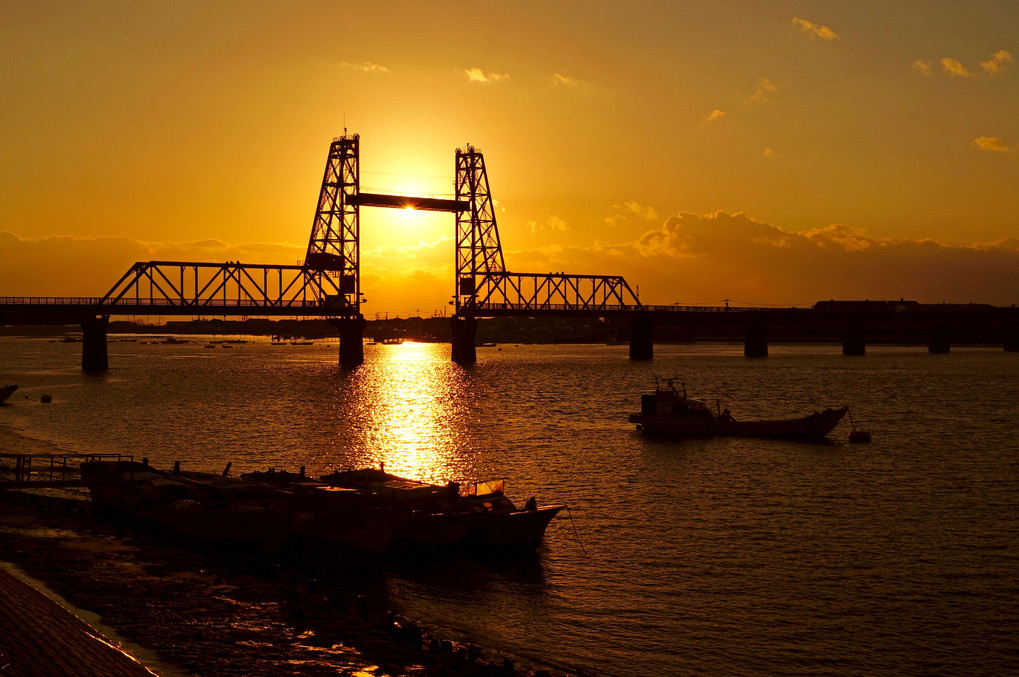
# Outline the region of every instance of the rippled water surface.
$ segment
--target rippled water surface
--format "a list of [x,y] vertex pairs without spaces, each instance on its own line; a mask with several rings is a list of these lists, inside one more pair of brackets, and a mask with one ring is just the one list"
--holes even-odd
[[[396,562],[387,566],[386,583],[402,613],[492,649],[603,675],[759,674],[1004,674],[1019,671],[1019,483],[1019,355],[992,349],[957,349],[945,356],[918,349],[869,348],[866,357],[845,358],[836,346],[773,346],[768,359],[745,360],[741,346],[657,346],[653,363],[629,362],[625,346],[506,346],[479,349],[479,363],[467,369],[449,363],[449,345],[366,346],[366,363],[353,371],[337,367],[337,345],[274,346],[265,341],[206,348],[202,339],[180,346],[111,341],[109,374],[90,378],[79,371],[80,345],[33,339],[0,338],[0,380],[22,386],[0,411],[0,423],[21,436],[50,442],[69,452],[124,452],[166,468],[178,459],[192,469],[247,471],[271,466],[320,474],[335,468],[384,464],[390,472],[431,481],[505,477],[510,498],[566,503],[570,510],[552,523],[537,556],[508,560]],[[723,402],[739,418],[784,417],[846,403],[858,427],[873,432],[872,445],[849,445],[847,420],[824,443],[723,439],[670,442],[643,439],[625,419],[653,384],[652,373],[682,377],[691,395]]]

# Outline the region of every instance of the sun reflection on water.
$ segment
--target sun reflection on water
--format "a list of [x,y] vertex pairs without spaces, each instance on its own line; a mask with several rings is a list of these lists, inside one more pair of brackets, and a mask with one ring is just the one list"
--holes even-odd
[[367,350],[358,404],[363,432],[363,446],[359,460],[363,466],[384,464],[388,472],[415,479],[437,482],[463,478],[471,473],[470,448],[465,424],[470,410],[465,371],[448,360],[448,347],[442,344],[405,342],[399,345],[375,346],[373,351]]

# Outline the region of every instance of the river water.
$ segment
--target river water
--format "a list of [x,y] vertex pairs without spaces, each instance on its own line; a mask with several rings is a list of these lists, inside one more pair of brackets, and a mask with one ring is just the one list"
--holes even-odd
[[[920,348],[869,347],[864,357],[844,357],[838,345],[773,345],[766,359],[747,360],[740,345],[657,346],[654,362],[630,362],[626,346],[539,346],[510,344],[478,349],[478,363],[466,369],[450,363],[448,344],[367,345],[364,365],[349,371],[337,366],[337,343],[277,346],[268,342],[160,344],[110,339],[110,372],[97,378],[80,373],[80,344],[21,338],[0,338],[0,380],[22,386],[0,411],[0,421],[10,433],[70,452],[132,454],[165,468],[177,460],[192,470],[306,469],[311,474],[384,463],[387,471],[427,481],[506,478],[509,497],[570,506],[551,525],[535,557],[503,562],[484,560],[402,562],[386,565],[383,582],[400,613],[459,638],[539,663],[599,675],[774,674],[1003,674],[1019,672],[1019,354],[973,347],[935,356]],[[847,403],[858,428],[873,432],[872,444],[848,444],[848,418],[822,443],[736,439],[648,441],[626,421],[653,384],[653,373],[681,378],[692,396],[720,402],[739,418],[796,416]]]

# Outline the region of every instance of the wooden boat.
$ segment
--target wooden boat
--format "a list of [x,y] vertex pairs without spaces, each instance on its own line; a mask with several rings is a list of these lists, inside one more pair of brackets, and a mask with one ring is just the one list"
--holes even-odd
[[200,540],[232,542],[279,543],[289,530],[296,513],[292,495],[266,485],[208,473],[161,472],[145,463],[122,461],[87,461],[81,465],[81,479],[89,490],[94,507],[111,510],[159,527],[177,535]]
[[848,407],[830,408],[800,418],[773,420],[741,421],[733,417],[728,410],[713,412],[705,401],[689,398],[684,385],[680,390],[675,385],[675,379],[656,380],[656,392],[641,397],[641,412],[629,415],[629,421],[644,433],[683,437],[690,436],[729,436],[811,438],[816,439],[824,438],[838,424],[848,411]]
[[[317,480],[306,477],[303,467],[299,473],[273,469],[243,474],[240,478],[286,489],[293,493],[299,507],[299,513],[292,528],[294,534],[307,541],[320,541],[375,554],[381,553],[395,540],[408,539],[445,545],[452,538],[450,525],[441,524],[439,519],[430,519],[432,503],[428,499],[431,485],[396,478],[380,471],[366,470],[339,473]],[[385,477],[407,483],[404,487],[385,487]],[[422,491],[412,492],[410,484],[417,485]],[[397,492],[398,488],[408,491]]]
[[0,403],[4,402],[18,389],[18,385],[13,385],[5,384],[4,388],[0,388]]
[[371,495],[403,516],[403,522],[395,538],[407,542],[451,547],[472,544],[534,548],[541,542],[548,524],[566,506],[558,505],[538,507],[532,497],[524,508],[518,508],[503,493],[505,484],[503,480],[473,483],[462,486],[454,481],[444,485],[434,485],[389,474],[380,469],[363,469],[338,472],[322,477],[322,482]]
[[504,495],[504,480],[473,483],[462,490],[465,502],[471,507],[471,523],[466,540],[473,543],[491,546],[531,548],[538,546],[542,540],[548,524],[566,505],[537,506],[534,497],[528,499],[523,508],[519,508]]

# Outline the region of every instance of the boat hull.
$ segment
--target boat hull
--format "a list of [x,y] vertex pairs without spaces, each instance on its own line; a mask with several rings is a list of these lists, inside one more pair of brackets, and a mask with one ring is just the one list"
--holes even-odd
[[848,407],[834,409],[830,408],[801,418],[778,420],[741,421],[714,416],[674,416],[666,414],[653,415],[641,414],[630,414],[629,421],[637,425],[638,429],[646,434],[685,437],[714,436],[769,437],[780,437],[814,439],[820,439],[828,435],[847,413]]
[[521,510],[477,512],[471,514],[471,524],[465,540],[472,543],[503,547],[537,547],[541,542],[547,527],[551,521],[565,506],[561,505],[553,505],[530,510]]
[[189,539],[238,543],[262,543],[279,542],[289,529],[296,513],[290,497],[282,493],[275,494],[236,480],[230,481],[215,475],[200,477],[191,472],[187,476],[158,471],[144,464],[131,461],[108,462],[93,461],[82,464],[82,480],[89,490],[93,507],[100,510],[111,511]]

